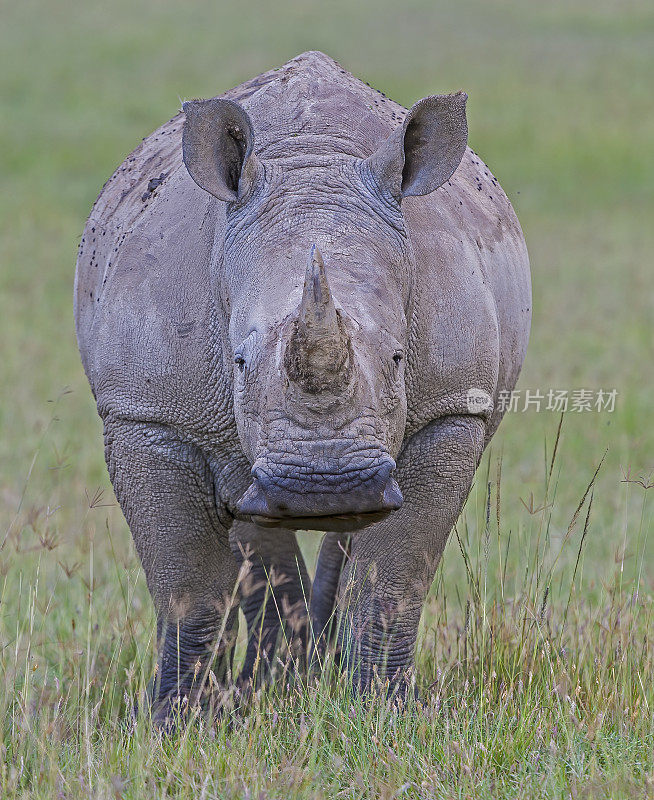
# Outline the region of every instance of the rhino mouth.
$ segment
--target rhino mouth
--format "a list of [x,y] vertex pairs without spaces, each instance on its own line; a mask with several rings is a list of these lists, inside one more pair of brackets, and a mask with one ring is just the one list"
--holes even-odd
[[250,519],[261,526],[345,532],[360,529],[383,519],[402,505],[403,499],[400,489],[392,475],[396,464],[389,456],[372,464],[368,463],[360,469],[354,469],[347,472],[281,469],[279,464],[254,467],[252,471],[253,480],[237,505],[237,516]]

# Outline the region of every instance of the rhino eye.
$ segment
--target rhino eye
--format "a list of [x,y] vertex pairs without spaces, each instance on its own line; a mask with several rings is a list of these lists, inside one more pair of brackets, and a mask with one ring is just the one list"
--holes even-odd
[[240,372],[243,372],[245,368],[246,364],[245,358],[241,355],[236,355],[234,359],[234,362],[238,368]]
[[396,366],[400,364],[403,359],[403,354],[399,352],[395,352],[393,356],[393,360]]

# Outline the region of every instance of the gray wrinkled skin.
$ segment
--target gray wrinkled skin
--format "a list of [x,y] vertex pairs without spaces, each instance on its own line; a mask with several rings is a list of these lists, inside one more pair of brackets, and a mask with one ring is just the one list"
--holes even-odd
[[[239,586],[250,637],[242,679],[256,678],[271,658],[282,623],[298,654],[307,644],[306,599],[310,597],[313,632],[324,644],[335,608],[338,613],[338,640],[355,686],[368,687],[374,669],[402,692],[412,663],[420,612],[444,545],[469,491],[482,452],[499,423],[498,392],[513,389],[527,348],[531,306],[528,258],[520,226],[506,196],[485,164],[466,145],[465,94],[426,97],[409,112],[352,76],[326,55],[309,52],[210,101],[197,101],[145,139],[105,185],[86,225],[76,266],[75,311],[80,352],[104,424],[106,457],[113,486],[133,535],[158,614],[160,657],[155,702],[195,690],[199,667],[212,666],[219,679],[228,678],[236,617],[233,598],[240,567],[250,567]],[[300,528],[325,530],[313,591],[293,531]],[[469,389],[488,403],[468,404]]]

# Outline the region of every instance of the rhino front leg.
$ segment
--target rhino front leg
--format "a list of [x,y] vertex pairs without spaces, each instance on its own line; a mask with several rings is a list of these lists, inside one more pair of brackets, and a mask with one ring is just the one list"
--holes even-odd
[[339,639],[355,686],[366,690],[378,675],[383,680],[388,679],[391,689],[402,694],[408,689],[406,680],[414,663],[414,653],[421,611],[449,534],[467,497],[484,446],[485,424],[480,418],[469,416],[450,416],[431,423],[413,436],[403,450],[398,460],[397,478],[404,496],[404,505],[384,521],[354,534],[351,555],[344,569],[339,590],[341,621]]
[[187,696],[191,702],[202,697],[202,682],[211,667],[219,680],[226,680],[230,671],[237,620],[235,604],[231,603],[239,568],[229,546],[227,530],[218,517],[212,478],[208,465],[201,452],[165,426],[114,420],[105,420],[105,453],[112,483],[136,545],[156,609],[159,650],[157,675],[153,685],[152,702],[155,721],[164,723],[178,698]]
[[230,544],[239,565],[247,564],[247,569],[243,570],[240,588],[241,606],[248,626],[248,642],[244,663],[239,676],[239,683],[252,681],[256,684],[269,671],[279,639],[283,634],[293,660],[303,663],[307,650],[309,627],[307,607],[311,591],[311,582],[294,531],[279,528],[269,529],[244,521],[235,521],[231,529]]

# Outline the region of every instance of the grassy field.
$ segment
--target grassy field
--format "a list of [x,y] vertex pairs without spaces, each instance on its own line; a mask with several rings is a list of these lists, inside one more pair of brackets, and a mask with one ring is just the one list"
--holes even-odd
[[[510,797],[637,798],[654,796],[654,544],[650,538],[654,441],[652,421],[654,194],[652,75],[654,71],[654,9],[646,0],[554,2],[389,0],[226,4],[204,1],[0,2],[0,333],[0,712],[2,716],[0,796],[52,798],[357,798]],[[498,175],[523,224],[532,262],[534,298],[532,337],[520,389],[618,390],[615,410],[564,414],[541,410],[508,414],[482,464],[470,500],[447,549],[424,614],[416,677],[423,702],[400,710],[350,697],[342,680],[327,675],[302,689],[277,680],[243,708],[227,693],[224,713],[212,727],[199,720],[168,741],[128,712],[153,673],[154,618],[140,569],[104,467],[99,423],[77,354],[72,317],[72,285],[76,248],[86,215],[104,180],[143,136],[174,114],[183,98],[213,95],[307,49],[322,49],[405,106],[428,93],[464,88],[469,94],[470,142]],[[308,555],[315,553],[316,537],[303,536]]]

